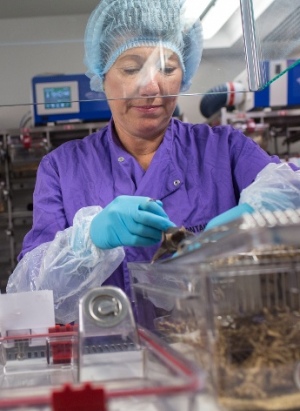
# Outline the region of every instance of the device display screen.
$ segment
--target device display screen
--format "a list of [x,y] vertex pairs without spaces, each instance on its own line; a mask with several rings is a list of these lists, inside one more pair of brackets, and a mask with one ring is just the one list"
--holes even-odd
[[64,87],[45,87],[44,90],[44,105],[45,109],[51,109],[70,108],[72,104],[71,103],[71,87],[67,86],[62,86]]

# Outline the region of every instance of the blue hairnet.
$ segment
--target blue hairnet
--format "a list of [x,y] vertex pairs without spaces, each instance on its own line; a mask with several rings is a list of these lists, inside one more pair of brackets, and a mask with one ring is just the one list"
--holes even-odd
[[189,22],[185,19],[184,10],[185,5],[184,0],[102,0],[91,15],[87,24],[85,35],[85,63],[88,69],[86,74],[90,79],[91,89],[95,91],[103,91],[103,81],[105,75],[120,55],[130,48],[142,46],[162,46],[171,50],[177,54],[181,63],[183,71],[183,78],[180,91],[185,91],[190,87],[192,78],[198,68],[201,59],[203,46],[202,29],[199,16],[195,16],[194,21]]

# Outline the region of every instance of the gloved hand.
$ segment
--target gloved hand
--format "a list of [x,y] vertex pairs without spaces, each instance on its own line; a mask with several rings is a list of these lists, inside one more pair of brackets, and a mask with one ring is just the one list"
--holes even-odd
[[205,231],[216,227],[220,225],[225,224],[238,218],[242,216],[243,214],[248,213],[252,213],[256,210],[247,203],[243,203],[236,206],[219,215],[215,217],[209,221],[205,228]]
[[94,217],[90,226],[90,236],[93,243],[98,247],[102,249],[108,249],[120,246],[148,246],[153,245],[161,241],[162,236],[162,232],[175,225],[169,219],[162,207],[162,202],[158,200],[154,201],[148,197],[136,196],[120,196],[116,198]]

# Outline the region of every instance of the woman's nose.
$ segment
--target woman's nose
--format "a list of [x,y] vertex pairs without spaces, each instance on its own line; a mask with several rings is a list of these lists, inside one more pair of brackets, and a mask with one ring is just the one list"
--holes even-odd
[[156,95],[160,92],[160,88],[159,81],[160,81],[159,77],[159,73],[158,71],[153,69],[154,70],[152,70],[146,74],[144,73],[139,82],[139,94],[142,96],[147,96]]

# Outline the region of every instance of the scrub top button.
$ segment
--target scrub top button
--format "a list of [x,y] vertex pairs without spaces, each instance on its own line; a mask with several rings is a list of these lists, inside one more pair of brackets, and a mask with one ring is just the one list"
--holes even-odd
[[124,162],[125,158],[124,160],[124,157],[119,157],[118,160],[118,162],[121,162],[119,163]]
[[181,183],[180,180],[175,180],[173,184],[175,185],[173,186],[177,186]]

